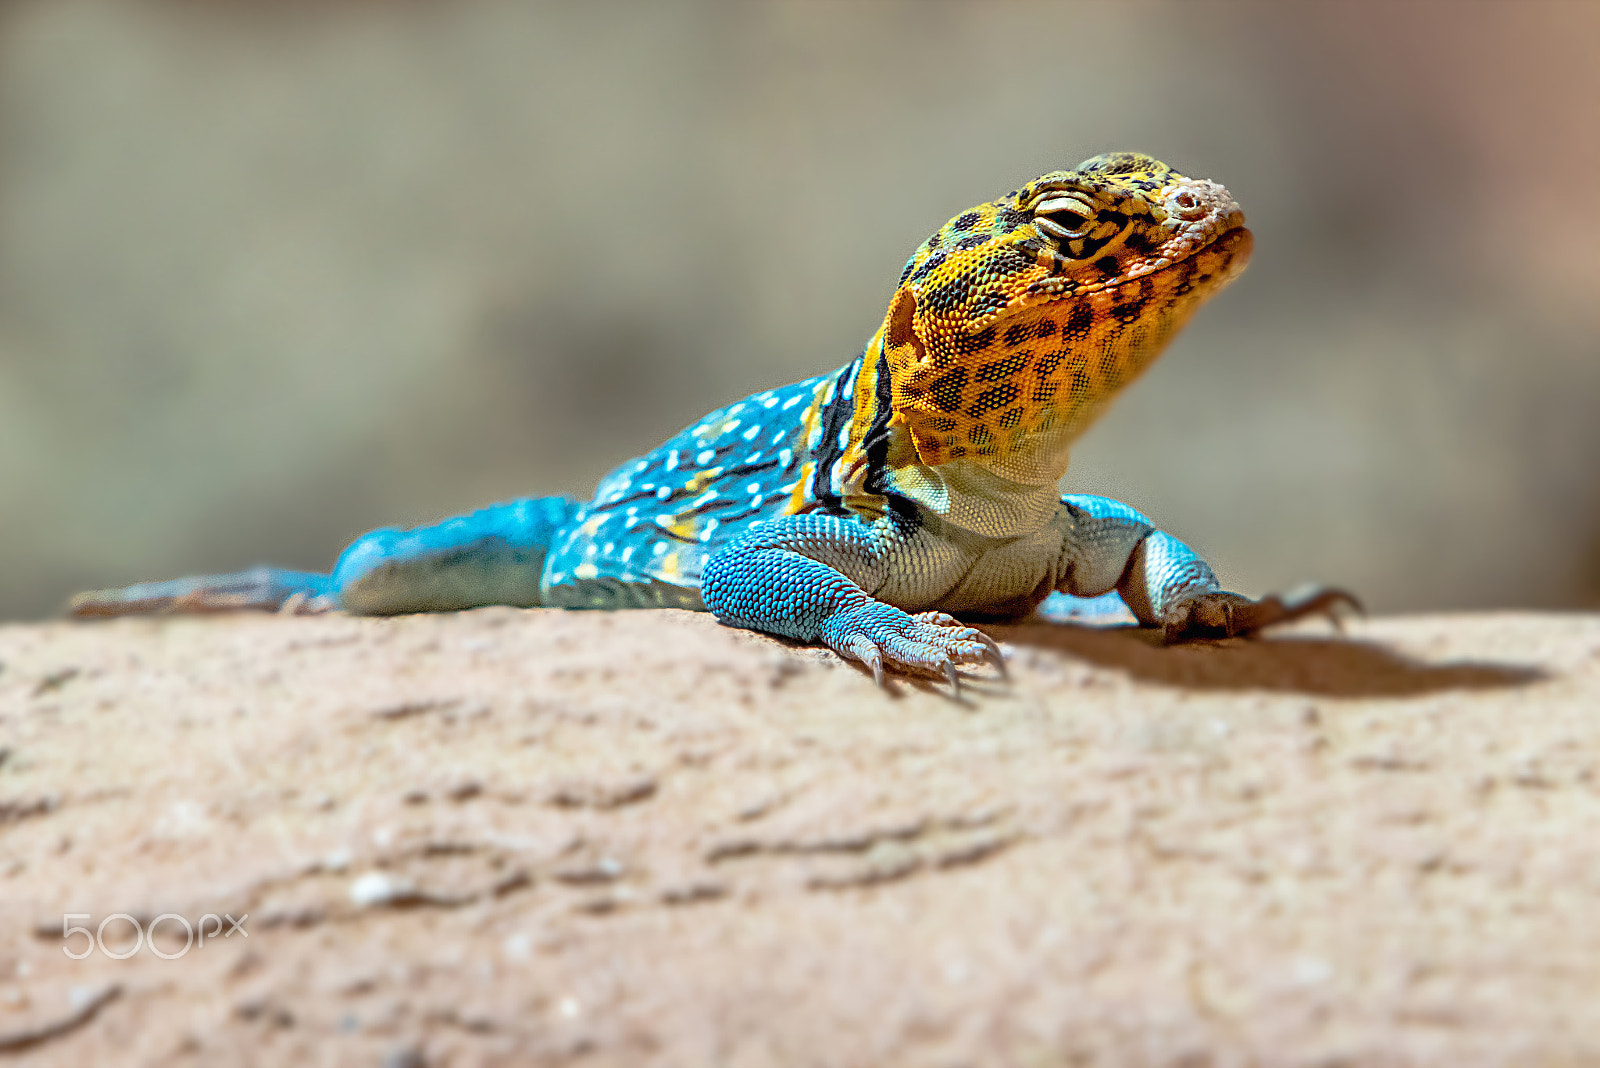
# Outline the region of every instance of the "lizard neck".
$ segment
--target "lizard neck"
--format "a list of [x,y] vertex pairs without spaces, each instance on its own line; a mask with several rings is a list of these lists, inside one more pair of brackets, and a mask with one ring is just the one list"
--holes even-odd
[[1199,303],[1171,300],[1148,278],[1014,311],[1003,320],[925,339],[909,320],[917,297],[908,288],[899,291],[875,340],[884,354],[892,381],[890,403],[896,422],[905,425],[920,463],[933,467],[966,460],[1026,483],[1054,482],[1065,474],[1070,446],[1106,409],[1114,398],[1153,363]]
[[1049,521],[1059,504],[1058,483],[1067,468],[1071,435],[1060,425],[1016,438],[1011,449],[946,459],[935,465],[922,461],[909,421],[892,404],[894,385],[881,329],[857,359],[817,383],[815,404],[806,414],[810,459],[790,510],[816,507],[849,511],[871,522],[889,510],[888,496],[896,496],[958,527],[993,537],[1021,537]]

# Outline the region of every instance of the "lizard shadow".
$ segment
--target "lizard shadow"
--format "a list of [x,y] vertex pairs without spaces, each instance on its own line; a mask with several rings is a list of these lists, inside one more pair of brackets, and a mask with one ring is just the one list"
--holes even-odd
[[1261,638],[1237,638],[1164,645],[1158,631],[1130,626],[1099,628],[1048,623],[985,626],[997,640],[1054,652],[1101,667],[1117,670],[1143,681],[1196,690],[1261,690],[1336,697],[1409,697],[1454,690],[1475,690],[1523,686],[1548,678],[1548,673],[1537,666],[1465,660],[1440,663],[1421,662],[1374,642],[1349,638],[1296,635]]

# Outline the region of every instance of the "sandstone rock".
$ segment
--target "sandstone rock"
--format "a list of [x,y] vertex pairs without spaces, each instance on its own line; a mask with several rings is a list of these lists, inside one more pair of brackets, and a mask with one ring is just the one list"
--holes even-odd
[[677,612],[594,614],[490,609],[456,615],[389,619],[245,617],[0,627],[0,1050],[36,1064],[787,1065],[1568,1064],[1600,1059],[1600,616],[1512,614],[1375,619],[1339,635],[1312,627],[1264,639],[1162,649],[1143,633],[1025,626],[993,629],[1011,651],[1012,683],[973,680],[958,701],[933,684],[896,680],[887,693],[835,658]]

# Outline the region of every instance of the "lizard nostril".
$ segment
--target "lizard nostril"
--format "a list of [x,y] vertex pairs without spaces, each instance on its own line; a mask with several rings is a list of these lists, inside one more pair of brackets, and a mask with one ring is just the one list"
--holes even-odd
[[1191,221],[1201,217],[1207,212],[1207,207],[1200,197],[1190,190],[1180,190],[1172,196],[1170,203],[1172,208],[1183,218]]

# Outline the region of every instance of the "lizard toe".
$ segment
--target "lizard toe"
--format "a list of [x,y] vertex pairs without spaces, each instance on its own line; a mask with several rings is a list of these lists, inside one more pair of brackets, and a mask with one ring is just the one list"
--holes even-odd
[[864,635],[858,634],[847,639],[842,653],[850,658],[858,660],[870,668],[873,674],[875,683],[881,686],[883,682],[883,658],[881,652],[873,641]]
[[1357,597],[1342,589],[1312,585],[1295,590],[1281,596],[1273,594],[1251,603],[1242,633],[1250,633],[1272,624],[1317,616],[1327,618],[1337,626],[1346,614],[1362,615],[1366,611]]
[[978,629],[964,626],[955,617],[943,612],[931,611],[918,614],[912,617],[916,621],[945,627],[958,628],[971,640],[975,640],[985,647],[979,659],[970,662],[991,664],[1001,678],[1010,678],[1001,646],[992,637]]
[[1269,595],[1258,600],[1225,591],[1202,593],[1171,606],[1162,615],[1160,624],[1167,642],[1196,639],[1250,635],[1274,624],[1320,615],[1330,619],[1337,625],[1343,612],[1363,612],[1361,604],[1353,595],[1344,590],[1314,587],[1285,596]]
[[823,640],[843,656],[860,662],[873,669],[875,680],[882,683],[884,665],[906,673],[944,678],[959,690],[959,668],[970,664],[993,663],[1004,673],[1003,660],[996,644],[988,636],[944,613],[924,613],[913,616],[880,601],[832,617],[823,628]]
[[1159,619],[1165,641],[1169,643],[1188,639],[1234,635],[1233,622],[1235,613],[1253,602],[1241,595],[1220,591],[1199,594],[1167,606]]

